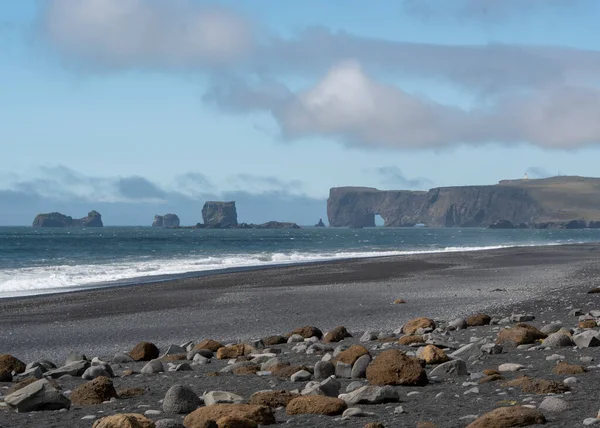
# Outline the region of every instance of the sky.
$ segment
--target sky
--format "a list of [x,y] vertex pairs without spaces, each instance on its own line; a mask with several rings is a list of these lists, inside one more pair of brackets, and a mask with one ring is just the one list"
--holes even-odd
[[38,212],[60,211],[79,218],[94,208],[102,213],[105,225],[150,225],[155,214],[178,213],[185,225],[201,222],[201,208],[205,200],[236,200],[240,222],[293,221],[306,226],[326,217],[326,201],[330,187],[351,186],[419,190],[442,186],[494,184],[502,179],[562,175],[596,176],[600,142],[600,32],[597,28],[600,2],[593,0],[305,0],[298,2],[275,0],[19,0],[0,3],[0,225],[28,225]]

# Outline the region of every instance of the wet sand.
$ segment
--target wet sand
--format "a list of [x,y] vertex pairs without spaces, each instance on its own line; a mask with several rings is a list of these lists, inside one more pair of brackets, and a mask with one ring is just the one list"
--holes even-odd
[[[285,332],[302,325],[316,325],[325,330],[342,324],[352,331],[396,329],[409,319],[419,316],[447,319],[484,310],[491,314],[511,305],[529,305],[533,312],[564,293],[598,285],[595,280],[600,264],[600,244],[516,248],[473,252],[419,255],[349,260],[224,273],[157,283],[0,300],[0,353],[7,352],[27,361],[43,358],[63,360],[71,350],[93,355],[109,355],[130,349],[131,345],[142,340],[152,341],[160,347],[211,336],[223,341],[253,338]],[[408,304],[392,305],[395,298],[404,298]]]

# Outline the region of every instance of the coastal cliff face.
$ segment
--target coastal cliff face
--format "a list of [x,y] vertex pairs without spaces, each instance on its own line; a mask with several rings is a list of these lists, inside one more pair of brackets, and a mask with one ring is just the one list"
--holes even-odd
[[555,177],[541,180],[505,180],[496,185],[434,188],[428,191],[381,191],[373,188],[345,187],[331,189],[327,208],[330,227],[375,227],[375,215],[380,215],[384,220],[384,226],[392,227],[413,226],[421,222],[430,227],[488,227],[501,224],[503,228],[516,227],[553,228],[574,228],[593,227],[600,219],[600,179],[579,177]]
[[38,214],[35,218],[32,225],[34,227],[103,227],[101,216],[101,214],[96,211],[90,211],[86,217],[79,219],[74,219],[70,216],[65,215],[57,212],[42,214]]
[[155,215],[152,227],[180,227],[180,221],[179,217],[175,214],[168,214],[164,215]]
[[238,225],[235,202],[225,202],[209,201],[204,204],[202,211],[202,216],[205,227],[214,228],[226,228]]

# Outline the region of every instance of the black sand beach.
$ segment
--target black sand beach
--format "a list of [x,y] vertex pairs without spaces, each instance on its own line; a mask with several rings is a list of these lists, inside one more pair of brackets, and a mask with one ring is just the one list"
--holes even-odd
[[[574,307],[582,307],[584,311],[600,309],[599,295],[586,294],[588,290],[600,285],[600,245],[587,244],[503,249],[475,252],[432,254],[341,261],[227,273],[148,284],[32,297],[0,300],[0,353],[8,353],[26,362],[43,358],[62,363],[71,350],[110,361],[116,352],[129,350],[140,341],[153,341],[162,351],[170,345],[211,338],[226,343],[286,333],[304,325],[315,325],[325,332],[343,324],[354,336],[343,343],[356,343],[363,331],[392,332],[412,318],[423,317],[448,321],[482,311],[499,320],[515,313],[534,314],[535,320],[530,323],[538,328],[552,321],[562,321],[567,328],[577,327],[577,318],[567,314]],[[412,389],[401,386],[401,404],[407,413],[394,416],[395,404],[358,407],[376,413],[376,417],[341,420],[323,416],[291,417],[277,411],[277,420],[292,426],[363,426],[371,420],[380,420],[387,426],[414,426],[418,421],[429,420],[439,427],[466,426],[470,421],[460,417],[481,414],[496,407],[495,403],[507,399],[538,403],[544,398],[509,389],[501,396],[494,384],[479,386],[480,391],[466,399],[462,384],[469,381],[468,376],[450,384],[435,382],[424,388],[417,388],[418,395],[406,396]],[[246,376],[226,375],[207,378],[206,373],[221,369],[227,362],[216,360],[212,365],[195,367],[193,372],[170,372],[163,375],[142,376],[114,379],[115,384],[150,388],[146,396],[128,400],[125,404],[106,404],[106,415],[127,410],[143,413],[142,404],[158,408],[166,390],[175,383],[194,385],[198,393],[214,389],[235,392],[246,397],[261,389],[303,389],[301,384],[255,376],[251,387]],[[529,375],[562,380],[551,373],[555,362],[545,359],[556,351],[574,364],[580,364],[578,357],[591,356],[597,361],[596,347],[575,351],[569,347],[561,350],[530,352],[512,349],[509,354],[488,355],[469,366],[469,370],[493,368],[504,362],[524,364]],[[598,371],[588,370],[585,381],[566,396],[573,406],[569,411],[547,416],[550,426],[580,426],[585,418],[595,417],[600,406],[589,394],[597,395]],[[1,427],[26,426],[33,416],[39,426],[60,426],[64,416],[54,412],[38,413],[30,417],[0,409]],[[459,343],[469,343],[473,337],[494,339],[500,327],[491,325],[452,332]],[[84,415],[95,414],[102,405],[90,408],[75,408],[68,412],[72,426],[90,427],[93,421],[81,420]],[[290,362],[303,360],[287,345],[280,345]],[[64,389],[70,389],[83,382],[81,378],[64,380]],[[139,370],[144,364],[134,363],[126,367]],[[392,304],[397,297],[406,300],[405,304]],[[342,393],[350,381],[343,380]]]

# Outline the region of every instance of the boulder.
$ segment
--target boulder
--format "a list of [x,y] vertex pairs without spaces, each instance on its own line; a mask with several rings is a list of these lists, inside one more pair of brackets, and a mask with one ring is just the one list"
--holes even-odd
[[600,346],[600,338],[598,332],[593,330],[587,330],[582,333],[575,335],[572,339],[576,346],[580,348],[595,347]]
[[533,326],[522,323],[518,323],[514,327],[506,329],[502,329],[498,334],[496,341],[497,344],[509,345],[516,346],[526,344],[530,344],[547,337],[546,335]]
[[[185,428],[180,422],[174,419],[160,419],[155,422],[155,428]],[[215,421],[212,426],[207,428],[218,428],[218,427]]]
[[345,401],[348,405],[363,404],[378,404],[390,402],[399,402],[399,396],[396,390],[391,386],[378,386],[366,385],[347,394],[340,395],[339,398]]
[[565,362],[561,360],[554,368],[552,373],[563,376],[567,376],[585,373],[586,371],[585,367],[580,365],[572,365]]
[[67,398],[47,379],[42,379],[34,382],[4,397],[4,401],[8,407],[15,410],[20,413],[25,412],[48,410],[59,410],[64,408],[69,409],[72,402]]
[[435,329],[436,326],[434,321],[431,319],[423,317],[419,317],[421,318],[416,318],[409,321],[403,325],[402,329],[402,333],[409,334],[414,334],[417,330],[422,329]]
[[98,365],[92,366],[85,370],[86,371],[82,374],[82,378],[86,380],[92,380],[101,376],[109,378],[115,377],[113,371],[110,365],[106,364],[101,364],[103,365]]
[[544,379],[533,378],[528,376],[524,376],[505,382],[502,386],[509,387],[519,387],[523,393],[534,394],[559,394],[567,391],[570,389],[563,384],[555,381]]
[[218,404],[240,404],[244,402],[244,398],[236,394],[224,391],[210,391],[203,394],[202,398],[206,406],[210,406]]
[[427,346],[419,348],[417,352],[417,358],[424,360],[426,364],[432,364],[430,365],[440,364],[448,361],[449,357],[445,353],[443,350],[433,345],[427,345]]
[[287,339],[283,336],[279,335],[272,335],[274,336],[270,336],[263,338],[262,337],[262,341],[265,346],[272,346],[286,343]]
[[86,360],[81,360],[79,361],[73,362],[65,366],[47,371],[44,375],[46,377],[55,378],[59,378],[63,376],[68,375],[75,377],[81,377],[90,366],[90,362]]
[[195,428],[206,427],[206,421],[216,421],[223,417],[229,417],[252,420],[258,424],[267,425],[276,423],[273,413],[268,406],[244,404],[217,404],[212,406],[201,407],[186,416],[184,420],[184,426],[187,428]]
[[12,374],[13,371],[18,374],[26,371],[26,365],[21,361],[15,357],[9,354],[2,354],[0,357],[0,373],[7,373]]
[[560,398],[552,396],[548,396],[539,405],[538,409],[545,412],[556,413],[561,413],[568,410],[570,406],[566,401]]
[[406,335],[399,338],[398,343],[399,345],[408,346],[412,345],[413,344],[425,343],[423,336],[419,335]]
[[224,346],[220,343],[214,340],[210,339],[206,339],[197,344],[193,347],[193,350],[198,350],[205,349],[209,350],[213,352],[217,352],[218,350]]
[[266,369],[269,371],[275,376],[283,378],[289,378],[295,373],[301,370],[305,370],[308,368],[304,366],[294,366],[287,363],[278,363]]
[[466,427],[469,428],[499,428],[520,427],[538,424],[544,424],[546,420],[543,414],[537,410],[522,406],[513,406],[511,407],[501,407],[484,414]]
[[316,380],[322,380],[327,378],[330,376],[335,374],[335,367],[332,362],[328,361],[318,361],[314,367],[314,376]]
[[407,356],[397,350],[392,349],[381,352],[367,367],[366,376],[369,382],[374,385],[424,385],[428,383],[427,375],[419,360],[415,358]]
[[317,328],[312,326],[305,326],[296,329],[289,333],[287,336],[288,337],[295,334],[299,334],[300,335],[304,338],[316,337],[320,339],[324,336],[320,329]]
[[108,377],[98,377],[93,380],[77,387],[72,393],[70,397],[73,404],[80,405],[97,405],[109,400],[114,397],[119,397],[113,385],[113,383]]
[[154,220],[151,227],[180,227],[180,221],[179,217],[175,214],[167,214],[163,215],[155,215]]
[[224,347],[219,348],[216,355],[218,359],[229,359],[236,358],[251,354],[255,349],[250,346],[246,344],[235,344],[237,345],[232,345]]
[[480,326],[489,325],[491,321],[491,317],[485,314],[479,313],[480,314],[475,314],[467,318],[466,321],[467,326],[471,327],[476,326]]
[[372,359],[370,355],[366,354],[357,359],[355,363],[352,365],[351,376],[352,379],[358,379],[366,377],[366,371],[369,364],[371,363]]
[[151,374],[160,373],[164,372],[164,368],[162,362],[159,360],[151,360],[141,369],[141,373],[144,374]]
[[156,359],[159,357],[159,351],[157,347],[153,343],[147,342],[140,342],[135,346],[129,354],[135,361],[148,361]]
[[153,421],[140,414],[129,413],[131,414],[119,414],[108,416],[96,421],[91,428],[155,428],[155,425]]
[[229,416],[225,416],[220,418],[216,421],[217,428],[258,428],[258,424],[252,420],[244,418],[235,417]]
[[202,216],[205,227],[214,228],[226,228],[238,225],[236,205],[234,201],[227,202],[217,201],[210,201],[205,203],[202,209]]
[[198,395],[190,388],[182,385],[172,385],[167,392],[163,401],[163,411],[166,413],[185,414],[190,413],[196,409],[201,405],[201,401]]
[[333,416],[342,414],[348,407],[345,401],[338,398],[330,397],[319,395],[311,395],[294,398],[286,407],[286,413],[289,415],[312,414]]
[[339,361],[348,364],[352,365],[361,357],[365,355],[370,355],[368,350],[364,346],[360,345],[352,345],[347,349],[342,351],[335,357],[335,361]]
[[256,405],[260,405],[267,406],[274,409],[281,407],[286,407],[292,399],[300,397],[300,394],[293,393],[283,390],[271,390],[267,391],[259,391],[255,393],[250,397],[249,404]]
[[455,359],[441,364],[434,368],[429,374],[430,377],[437,377],[444,378],[460,376],[464,376],[468,375],[467,365],[463,360],[459,359]]

